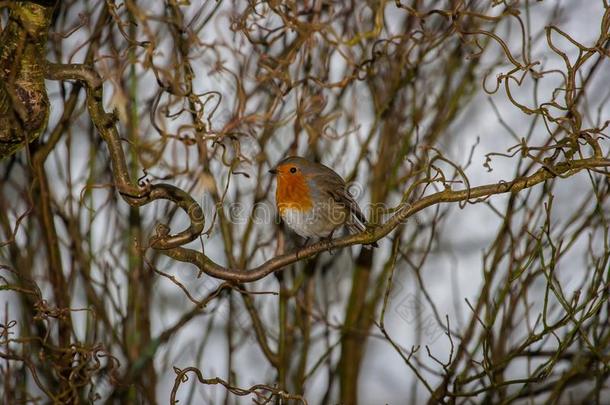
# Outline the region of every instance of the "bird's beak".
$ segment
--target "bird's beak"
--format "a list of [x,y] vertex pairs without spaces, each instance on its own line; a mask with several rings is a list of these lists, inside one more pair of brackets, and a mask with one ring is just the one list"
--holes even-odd
[[273,168],[275,169],[270,169],[268,172],[274,175],[276,175],[278,173],[277,169]]

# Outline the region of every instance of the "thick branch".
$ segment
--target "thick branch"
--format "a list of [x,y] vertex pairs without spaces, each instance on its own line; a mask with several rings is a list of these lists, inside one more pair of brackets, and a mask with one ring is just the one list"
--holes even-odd
[[298,261],[312,257],[321,252],[358,244],[369,244],[386,236],[407,219],[418,212],[428,207],[442,203],[464,201],[488,197],[496,194],[515,193],[560,175],[564,177],[570,176],[583,169],[604,168],[610,167],[610,160],[593,158],[560,163],[552,167],[542,168],[532,175],[518,178],[512,181],[487,185],[456,191],[449,189],[427,196],[412,204],[403,206],[389,219],[383,224],[376,228],[359,233],[328,241],[321,241],[303,248],[297,251],[275,257],[250,270],[231,269],[218,265],[202,253],[194,250],[180,247],[167,250],[162,253],[176,260],[194,264],[203,272],[216,278],[238,282],[253,282]]
[[204,216],[201,207],[189,194],[177,187],[165,183],[151,185],[146,183],[136,185],[131,179],[120,137],[115,124],[116,120],[113,114],[107,113],[103,107],[103,82],[96,71],[88,66],[80,64],[53,64],[49,63],[46,67],[46,78],[54,80],[75,80],[85,83],[87,90],[87,106],[92,120],[104,140],[108,146],[112,165],[115,184],[125,201],[132,206],[141,206],[159,199],[164,199],[172,201],[185,211],[189,218],[191,224],[186,230],[174,235],[170,235],[167,226],[158,226],[157,235],[149,241],[151,246],[157,249],[165,249],[174,248],[192,241],[200,235],[204,227]]
[[119,135],[115,125],[114,115],[105,112],[102,105],[102,81],[96,71],[87,66],[78,64],[66,65],[49,64],[47,70],[47,78],[58,80],[79,80],[87,85],[87,103],[91,117],[109,147],[116,185],[126,202],[133,206],[141,206],[157,199],[168,199],[178,204],[189,216],[191,224],[187,230],[175,235],[169,235],[167,226],[157,227],[157,234],[151,237],[150,245],[173,259],[194,264],[203,272],[215,278],[243,283],[256,281],[291,264],[314,256],[321,252],[358,244],[370,244],[384,237],[414,214],[432,205],[449,202],[468,201],[508,192],[515,193],[558,176],[568,177],[584,169],[605,168],[610,166],[610,160],[595,158],[570,161],[542,168],[530,176],[520,177],[509,182],[503,182],[455,191],[448,189],[425,197],[411,205],[405,205],[383,224],[363,232],[328,241],[322,241],[305,247],[297,251],[275,257],[250,270],[236,269],[222,266],[214,262],[203,253],[180,246],[195,239],[203,231],[204,220],[203,213],[199,205],[184,191],[168,184],[146,185],[135,185],[131,182]]
[[45,61],[45,51],[49,27],[55,4],[40,5],[29,2],[16,2],[11,4],[9,18],[6,26],[0,35],[0,159],[10,156],[26,144],[34,140],[45,130],[49,113],[49,102],[44,81],[43,69]]

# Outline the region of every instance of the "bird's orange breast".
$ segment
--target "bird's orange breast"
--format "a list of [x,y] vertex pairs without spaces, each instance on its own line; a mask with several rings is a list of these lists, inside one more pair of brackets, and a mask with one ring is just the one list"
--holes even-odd
[[302,174],[285,174],[283,175],[279,175],[277,181],[276,202],[281,216],[286,209],[296,209],[300,211],[309,211],[313,206],[313,201],[311,197],[310,189],[306,179]]

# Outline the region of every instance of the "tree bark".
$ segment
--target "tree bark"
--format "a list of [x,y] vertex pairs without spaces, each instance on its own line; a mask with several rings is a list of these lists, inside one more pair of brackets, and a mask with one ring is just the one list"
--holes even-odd
[[56,2],[16,2],[10,6],[9,18],[6,26],[0,35],[0,159],[10,156],[27,144],[40,136],[46,127],[49,114],[49,102],[44,81],[45,51],[49,28]]

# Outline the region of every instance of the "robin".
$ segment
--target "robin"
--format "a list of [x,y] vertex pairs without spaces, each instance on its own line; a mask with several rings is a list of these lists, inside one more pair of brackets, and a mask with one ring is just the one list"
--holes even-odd
[[[308,239],[313,237],[324,238],[330,238],[337,229],[345,224],[351,232],[361,232],[366,229],[367,221],[362,211],[348,190],[345,182],[335,171],[324,165],[309,161],[304,158],[295,156],[284,159],[273,169],[268,172],[277,175],[276,203],[280,216],[289,228],[299,235]],[[376,242],[371,245],[377,247]]]

